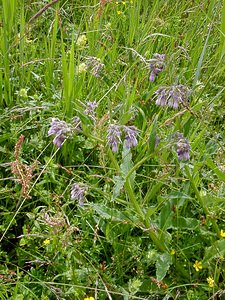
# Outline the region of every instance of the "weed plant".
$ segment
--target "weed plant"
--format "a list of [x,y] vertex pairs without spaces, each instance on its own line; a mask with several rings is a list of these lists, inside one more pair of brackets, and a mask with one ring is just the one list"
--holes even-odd
[[224,107],[225,2],[217,0],[176,1],[168,0],[66,0],[42,1],[24,0],[2,0],[0,6],[0,142],[1,190],[0,217],[0,299],[22,300],[73,299],[99,300],[112,299],[225,299],[225,212]]

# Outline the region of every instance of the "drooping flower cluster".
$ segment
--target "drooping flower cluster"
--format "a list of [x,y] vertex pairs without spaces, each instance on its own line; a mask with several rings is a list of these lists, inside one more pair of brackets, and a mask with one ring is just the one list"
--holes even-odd
[[156,105],[164,107],[165,106],[171,107],[175,109],[177,109],[181,103],[182,104],[187,105],[188,103],[188,99],[190,91],[190,89],[189,88],[185,86],[180,84],[180,85],[169,86],[161,87],[156,91]]
[[101,61],[100,59],[96,57],[90,56],[91,57],[87,57],[86,60],[85,70],[90,71],[90,73],[94,76],[98,78],[99,76],[100,78],[100,75],[105,66]]
[[81,122],[80,118],[77,116],[76,115],[73,119],[73,123],[74,129],[78,131],[81,130],[81,125],[80,127]]
[[69,125],[64,121],[59,120],[61,119],[56,118],[52,118],[51,126],[48,132],[48,136],[54,135],[53,143],[59,148],[61,147],[64,141],[68,135],[71,131],[71,129]]
[[136,139],[138,132],[138,131],[136,127],[134,126],[124,126],[123,129],[124,127],[125,137],[125,142],[126,140],[125,145],[127,149],[129,149],[136,146],[138,144],[137,137]]
[[51,123],[51,125],[48,131],[48,136],[54,135],[53,143],[60,149],[65,139],[71,134],[75,132],[77,132],[81,130],[81,125],[80,127],[81,122],[80,118],[77,116],[76,115],[73,119],[73,124],[68,124],[67,122],[63,121],[58,118],[52,118]]
[[90,117],[95,121],[96,121],[96,114],[95,110],[98,106],[98,103],[96,101],[90,102],[92,101],[88,101],[86,104],[86,110],[85,108],[84,113]]
[[147,62],[151,63],[149,65],[149,67],[151,71],[149,79],[150,82],[153,82],[158,74],[163,71],[164,67],[165,54],[159,54],[157,53],[152,56],[154,57]]
[[81,184],[75,183],[72,185],[71,192],[71,199],[74,200],[78,200],[78,202],[80,206],[83,206],[85,202],[85,194],[86,190]]
[[111,147],[113,152],[118,152],[118,148],[120,143],[121,143],[121,134],[122,134],[121,130],[121,126],[116,125],[114,124],[110,124],[108,130],[108,136],[107,134],[108,143]]
[[176,146],[176,150],[178,157],[179,160],[189,160],[190,158],[190,145],[189,141],[185,138],[184,137],[181,133],[177,132],[175,135],[175,137],[177,141]]
[[122,131],[124,132],[125,140],[125,145],[127,149],[129,149],[136,146],[138,143],[137,139],[138,129],[134,126],[121,126],[113,124],[110,124],[108,129],[108,133],[107,137],[108,143],[111,147],[113,152],[118,152],[119,144],[122,143],[121,137],[122,135]]

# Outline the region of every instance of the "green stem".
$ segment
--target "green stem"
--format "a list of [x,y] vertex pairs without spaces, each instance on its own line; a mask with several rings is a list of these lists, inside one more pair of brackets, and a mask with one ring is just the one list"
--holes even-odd
[[[163,252],[168,252],[164,244],[157,236],[157,235],[151,227],[149,220],[145,218],[145,214],[141,208],[137,201],[133,190],[131,184],[129,177],[135,169],[136,168],[132,168],[130,172],[128,173],[124,186],[126,191],[129,198],[129,200],[132,206],[138,215],[139,215],[140,219],[148,229],[149,234],[151,239],[157,248]],[[114,166],[117,171],[121,174],[121,170],[111,150],[109,149],[108,153]],[[140,160],[140,162],[134,167],[136,167],[142,164],[147,158]]]
[[141,221],[143,222],[145,220],[145,216],[140,206],[136,200],[136,198],[133,191],[130,181],[130,180],[131,179],[127,178],[125,183],[124,186],[127,193],[130,201],[133,207],[140,217]]
[[188,178],[190,181],[192,187],[199,202],[206,216],[207,217],[211,219],[212,225],[214,229],[217,234],[218,237],[220,237],[220,231],[215,219],[214,220],[211,216],[210,218],[210,213],[206,205],[205,205],[203,197],[201,196],[197,187],[195,183],[188,167],[189,166],[185,166],[185,170]]

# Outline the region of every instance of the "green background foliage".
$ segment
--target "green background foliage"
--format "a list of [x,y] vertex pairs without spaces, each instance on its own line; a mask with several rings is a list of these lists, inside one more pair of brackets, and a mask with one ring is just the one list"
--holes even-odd
[[[0,164],[1,168],[0,237],[0,299],[24,300],[29,299],[83,299],[91,296],[97,299],[215,299],[224,297],[225,210],[224,119],[225,112],[224,97],[225,2],[213,0],[209,1],[136,0],[130,1],[60,0],[48,6],[51,1],[13,0],[2,0],[0,6]],[[189,104],[176,110],[155,105],[155,92],[160,86],[187,85],[191,90]],[[108,125],[114,123],[138,128],[138,146],[128,150],[124,144],[119,145],[119,153],[113,153],[107,142]],[[58,118],[71,124],[74,116],[81,118],[81,130],[69,137],[59,150],[48,135],[51,118]],[[23,184],[12,170],[11,163],[16,160],[15,147],[21,134],[25,137],[20,150],[19,160],[27,171],[35,162],[35,169],[25,197],[21,192]],[[173,135],[179,131],[191,142],[190,161],[178,161]],[[149,81],[150,70],[148,62],[155,53],[166,54],[165,67],[153,82]],[[70,197],[71,187],[76,181],[86,187],[85,205],[81,206]],[[91,69],[83,69],[88,60],[94,57],[105,66],[97,78]],[[96,121],[85,114],[85,106],[88,101],[97,101]],[[197,271],[193,264],[200,263],[201,268]],[[208,278],[215,280],[212,287],[209,283]]]

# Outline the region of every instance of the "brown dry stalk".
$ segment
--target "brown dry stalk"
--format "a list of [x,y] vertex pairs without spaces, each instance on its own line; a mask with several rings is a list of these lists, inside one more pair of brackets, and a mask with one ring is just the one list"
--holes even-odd
[[36,14],[31,17],[27,24],[27,26],[37,18],[43,14],[47,9],[59,1],[60,0],[53,0],[53,1],[47,4],[39,10]]
[[19,182],[22,186],[22,190],[21,193],[24,198],[29,198],[29,190],[30,184],[34,170],[35,170],[37,164],[36,160],[31,166],[28,166],[24,164],[20,161],[20,156],[21,152],[22,144],[24,140],[24,136],[22,135],[21,134],[15,146],[15,150],[14,153],[15,157],[15,161],[11,162],[11,169],[12,173],[16,176]]
[[111,2],[113,0],[100,0],[99,4],[100,6],[99,7],[98,14],[98,18],[100,18],[102,14],[104,7],[107,3]]

